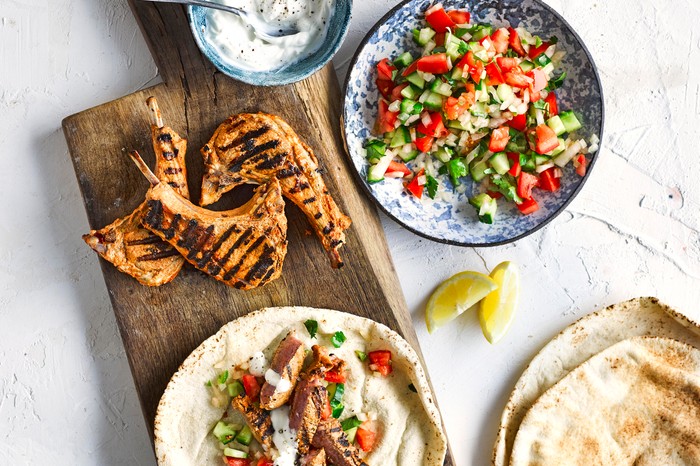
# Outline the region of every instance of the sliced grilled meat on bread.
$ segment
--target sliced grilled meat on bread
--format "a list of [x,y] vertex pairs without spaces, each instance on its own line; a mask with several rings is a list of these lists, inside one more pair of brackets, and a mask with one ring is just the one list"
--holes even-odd
[[247,183],[265,184],[275,177],[279,180],[285,196],[293,202],[304,212],[329,255],[333,267],[339,267],[343,264],[339,251],[345,240],[344,232],[351,224],[350,218],[343,214],[329,193],[321,174],[317,159],[313,152],[284,120],[276,116],[262,113],[233,115],[219,126],[210,140],[202,149],[206,172],[203,179],[201,205],[205,206],[216,202],[223,194],[239,185]]
[[231,403],[232,407],[241,413],[244,417],[254,436],[267,452],[272,446],[272,437],[274,433],[274,427],[273,427],[270,413],[255,405],[248,396],[239,396],[232,399]]
[[324,408],[328,395],[326,388],[322,385],[320,377],[312,377],[309,379],[301,379],[297,385],[291,405],[289,423],[290,428],[297,432],[297,444],[300,455],[304,455],[310,451],[311,444],[322,416],[322,412]]
[[340,423],[337,419],[332,417],[319,423],[312,442],[313,447],[324,450],[329,461],[335,466],[369,466],[361,459],[358,448],[350,443]]
[[297,383],[304,361],[306,355],[304,345],[296,336],[296,332],[292,331],[279,344],[273,356],[271,364],[270,370],[274,372],[273,376],[280,379],[274,385],[267,381],[267,377],[260,394],[260,405],[263,409],[270,410],[278,408],[287,402],[290,398]]
[[308,453],[300,458],[300,466],[327,466],[325,450],[320,450],[312,450]]

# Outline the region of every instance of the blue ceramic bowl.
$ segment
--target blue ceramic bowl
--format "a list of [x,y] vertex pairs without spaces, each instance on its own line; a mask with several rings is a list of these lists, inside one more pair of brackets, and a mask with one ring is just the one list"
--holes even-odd
[[207,40],[203,31],[206,27],[206,7],[188,6],[188,19],[195,40],[202,53],[223,73],[235,79],[249,84],[261,86],[276,86],[289,84],[303,80],[322,68],[327,63],[331,60],[341,45],[346,35],[351,16],[352,6],[352,0],[337,0],[334,11],[331,17],[327,37],[319,50],[313,54],[278,71],[253,71],[237,68],[223,60],[220,54]]
[[[571,163],[565,168],[560,191],[553,193],[538,191],[537,200],[541,209],[528,216],[522,215],[513,204],[500,201],[495,223],[491,226],[479,222],[474,208],[467,201],[478,190],[478,185],[469,179],[463,179],[467,189],[464,193],[450,193],[447,199],[419,201],[405,191],[401,179],[388,179],[378,184],[369,184],[366,180],[368,165],[362,145],[371,135],[377,113],[378,92],[375,83],[377,62],[386,57],[395,57],[400,53],[409,49],[415,57],[421,53],[410,36],[410,31],[423,23],[423,12],[433,3],[429,0],[408,0],[401,3],[380,20],[365,37],[353,59],[345,85],[344,120],[343,127],[346,146],[360,183],[383,211],[397,222],[414,233],[435,241],[462,246],[492,246],[515,241],[541,228],[566,208],[586,182],[597,159],[597,153],[589,155],[590,163],[586,177],[577,176]],[[489,22],[497,26],[521,26],[542,37],[558,36],[560,49],[567,53],[559,69],[568,73],[564,85],[556,92],[560,109],[573,109],[581,116],[584,128],[576,133],[587,140],[595,133],[602,142],[603,122],[603,99],[601,83],[591,56],[579,37],[559,14],[539,0],[442,0],[445,9],[465,9],[471,12],[472,22]]]

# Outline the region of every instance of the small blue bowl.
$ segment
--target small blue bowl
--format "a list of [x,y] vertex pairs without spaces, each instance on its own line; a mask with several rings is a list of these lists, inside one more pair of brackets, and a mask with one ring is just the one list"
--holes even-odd
[[330,20],[328,33],[320,49],[311,55],[288,66],[278,71],[252,71],[237,68],[226,62],[212,45],[206,39],[203,31],[206,26],[206,16],[207,8],[196,6],[188,6],[188,19],[195,40],[202,53],[210,60],[218,70],[232,78],[252,85],[263,86],[280,86],[300,81],[315,73],[331,60],[341,45],[346,35],[351,18],[352,0],[338,0]]
[[[598,158],[598,153],[589,155],[590,161],[587,174],[583,177],[578,176],[570,163],[565,169],[560,188],[556,193],[537,191],[540,210],[524,217],[512,203],[500,202],[493,226],[479,223],[475,210],[467,201],[478,189],[478,184],[465,177],[466,192],[454,193],[451,199],[420,202],[406,192],[400,179],[388,179],[378,184],[369,184],[366,180],[368,165],[363,144],[370,137],[377,113],[378,93],[375,82],[377,76],[376,65],[383,57],[394,57],[407,49],[416,56],[421,54],[409,32],[423,23],[424,11],[435,1],[427,0],[405,0],[388,13],[367,33],[351,63],[345,86],[345,99],[343,113],[343,133],[347,149],[360,184],[381,209],[395,221],[416,234],[438,242],[462,246],[494,246],[518,240],[536,231],[548,223],[566,208],[587,181]],[[588,141],[592,135],[597,135],[602,142],[604,111],[602,88],[593,59],[580,38],[559,14],[539,0],[442,0],[445,9],[462,9],[471,12],[472,22],[489,22],[500,27],[510,24],[514,27],[521,26],[542,37],[558,36],[560,48],[568,52],[559,69],[566,71],[567,77],[563,87],[556,91],[560,110],[574,109],[581,116],[584,128],[576,133]]]

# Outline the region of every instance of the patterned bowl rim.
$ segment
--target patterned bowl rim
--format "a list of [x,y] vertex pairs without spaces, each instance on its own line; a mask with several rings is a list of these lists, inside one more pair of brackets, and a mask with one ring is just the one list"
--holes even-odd
[[[347,103],[351,72],[355,67],[360,56],[368,42],[381,26],[385,24],[396,12],[415,0],[403,0],[383,16],[368,32],[359,45],[350,63],[343,87],[344,96],[341,128],[346,154],[349,159],[353,174],[365,192],[372,200],[387,216],[407,230],[421,237],[439,243],[464,247],[493,247],[513,243],[536,232],[547,225],[562,213],[576,197],[588,180],[595,164],[598,160],[603,141],[605,118],[605,108],[603,88],[598,69],[590,52],[584,42],[575,30],[562,15],[541,0],[531,0],[556,17],[571,33],[578,42],[591,64],[596,83],[600,93],[601,115],[599,138],[600,145],[595,157],[591,159],[586,174],[571,194],[557,210],[544,219],[534,227],[514,237],[505,240],[483,243],[474,243],[458,241],[436,237],[424,232],[420,231],[398,218],[377,199],[357,168],[350,153],[346,135]],[[473,0],[465,0],[464,3],[469,3]]]
[[313,55],[320,53],[326,58],[309,67],[305,71],[295,74],[275,75],[275,71],[247,71],[225,63],[209,52],[206,47],[208,43],[197,27],[194,16],[194,10],[202,7],[191,5],[187,5],[187,13],[188,21],[194,40],[203,56],[219,71],[230,78],[252,85],[263,87],[282,86],[299,82],[313,75],[329,63],[337,53],[347,36],[352,16],[353,0],[346,0],[348,14],[343,19],[340,35],[330,48],[325,50],[323,46]]

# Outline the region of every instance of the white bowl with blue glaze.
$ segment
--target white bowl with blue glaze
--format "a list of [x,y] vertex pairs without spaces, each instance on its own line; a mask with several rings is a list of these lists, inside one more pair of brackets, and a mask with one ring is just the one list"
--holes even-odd
[[346,36],[351,17],[352,5],[352,0],[337,0],[332,14],[329,20],[328,33],[320,48],[315,52],[291,63],[278,70],[262,71],[253,71],[236,67],[232,64],[224,60],[216,48],[209,43],[204,32],[207,25],[207,8],[196,6],[187,6],[189,24],[196,43],[201,51],[219,71],[235,79],[252,85],[263,86],[277,86],[289,84],[303,80],[318,71],[329,62],[338,50]]
[[[543,192],[538,196],[539,210],[527,216],[521,214],[513,203],[500,202],[494,224],[489,225],[479,222],[474,208],[467,201],[480,186],[468,178],[462,179],[467,188],[465,193],[453,192],[448,200],[417,199],[405,191],[401,179],[385,179],[382,183],[370,184],[366,180],[368,166],[363,145],[370,136],[376,119],[379,96],[375,83],[377,62],[386,57],[393,58],[408,50],[415,56],[420,56],[420,49],[415,45],[410,33],[413,28],[424,27],[424,11],[435,2],[428,0],[408,0],[401,3],[387,14],[369,31],[354,56],[345,84],[345,98],[343,112],[343,130],[347,149],[359,181],[370,196],[387,215],[410,231],[434,241],[463,246],[492,246],[513,242],[541,228],[562,212],[578,193],[590,176],[599,154],[592,154],[586,175],[582,177],[576,174],[571,163],[565,168],[560,188],[556,193]],[[567,52],[559,68],[567,72],[567,77],[563,87],[556,91],[560,109],[573,109],[581,116],[584,128],[576,133],[588,140],[594,134],[602,141],[604,110],[602,87],[593,59],[580,38],[559,14],[539,0],[442,0],[445,10],[460,9],[471,12],[471,22],[489,22],[498,27],[511,25],[524,27],[534,34],[544,37],[558,36],[560,49]]]

